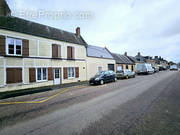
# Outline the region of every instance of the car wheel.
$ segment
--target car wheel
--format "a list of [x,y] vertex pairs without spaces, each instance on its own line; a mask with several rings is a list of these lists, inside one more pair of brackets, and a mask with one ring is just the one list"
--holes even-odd
[[103,85],[104,83],[103,79],[102,81],[101,79],[100,84]]

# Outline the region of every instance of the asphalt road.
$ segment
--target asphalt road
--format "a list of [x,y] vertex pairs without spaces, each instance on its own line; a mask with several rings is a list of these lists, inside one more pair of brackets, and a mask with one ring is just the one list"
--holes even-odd
[[[34,104],[28,103],[0,105],[0,135],[55,135],[88,134],[92,135],[99,134],[116,134],[121,135],[130,134],[155,134],[161,132],[155,128],[161,129],[167,128],[165,123],[170,121],[168,116],[177,116],[173,113],[179,112],[179,108],[174,109],[172,106],[176,107],[180,105],[177,95],[180,95],[180,71],[164,71],[156,74],[145,76],[138,76],[134,79],[120,80],[114,83],[110,83],[102,86],[83,86],[78,88],[76,87],[70,89],[64,93],[60,94],[49,100],[47,102]],[[3,100],[0,102],[9,102],[40,101],[56,94],[60,91],[58,90],[42,93]],[[172,114],[161,118],[163,112],[171,113]],[[163,124],[159,123],[162,119]],[[174,132],[176,129],[176,125],[175,123]],[[163,125],[160,127],[154,125],[156,125]],[[167,109],[170,105],[172,108]],[[176,124],[180,123],[178,120]],[[159,118],[158,122],[156,120]]]

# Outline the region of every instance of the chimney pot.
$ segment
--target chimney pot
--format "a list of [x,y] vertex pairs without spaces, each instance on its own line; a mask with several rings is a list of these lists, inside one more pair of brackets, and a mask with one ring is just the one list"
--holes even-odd
[[80,27],[77,27],[76,30],[76,35],[79,36],[80,36]]
[[127,56],[127,52],[125,52],[124,55]]

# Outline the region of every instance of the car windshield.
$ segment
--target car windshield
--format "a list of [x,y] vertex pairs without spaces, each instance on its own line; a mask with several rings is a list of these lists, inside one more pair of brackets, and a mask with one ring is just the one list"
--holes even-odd
[[95,77],[96,76],[100,76],[105,74],[107,72],[103,71],[101,72],[96,73]]

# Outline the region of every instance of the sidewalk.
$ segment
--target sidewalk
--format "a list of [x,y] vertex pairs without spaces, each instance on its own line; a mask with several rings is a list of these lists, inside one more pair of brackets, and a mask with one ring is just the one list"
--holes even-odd
[[0,92],[0,100],[3,99],[11,98],[14,97],[26,95],[38,93],[49,91],[60,89],[71,87],[81,85],[88,85],[88,82],[86,81],[82,82],[79,82],[64,84],[52,86],[41,87],[30,89],[16,90],[14,91]]

